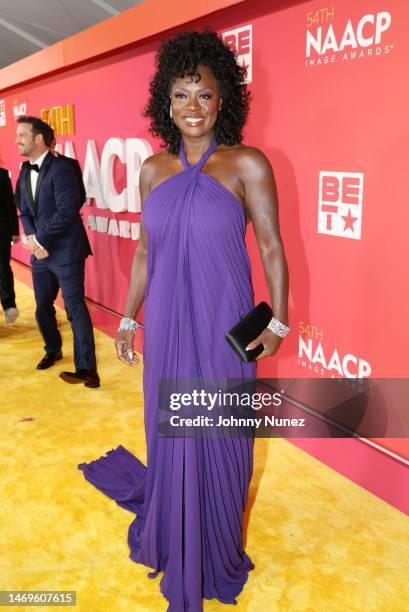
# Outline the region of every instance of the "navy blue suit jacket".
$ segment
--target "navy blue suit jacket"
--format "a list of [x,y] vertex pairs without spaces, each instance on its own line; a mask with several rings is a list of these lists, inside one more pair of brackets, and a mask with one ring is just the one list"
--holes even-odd
[[37,240],[49,253],[49,260],[58,265],[64,265],[82,260],[92,253],[80,214],[80,209],[83,203],[79,180],[72,164],[64,157],[55,157],[49,152],[44,159],[39,172],[35,194],[31,194],[30,167],[29,161],[23,164],[19,178],[19,199],[20,217],[26,235],[34,234]]

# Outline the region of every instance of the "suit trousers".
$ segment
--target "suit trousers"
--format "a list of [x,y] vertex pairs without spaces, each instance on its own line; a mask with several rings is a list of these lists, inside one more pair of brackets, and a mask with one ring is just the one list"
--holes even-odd
[[11,237],[0,237],[0,298],[3,311],[16,306],[14,287],[14,279],[10,264],[11,254]]
[[96,370],[95,344],[92,324],[84,295],[84,276],[85,260],[64,265],[57,265],[45,259],[41,260],[34,259],[32,263],[32,274],[36,305],[36,320],[45,344],[45,351],[55,353],[61,350],[62,340],[57,325],[54,303],[60,287],[65,306],[69,316],[73,333],[74,343],[74,362],[76,370],[81,369]]

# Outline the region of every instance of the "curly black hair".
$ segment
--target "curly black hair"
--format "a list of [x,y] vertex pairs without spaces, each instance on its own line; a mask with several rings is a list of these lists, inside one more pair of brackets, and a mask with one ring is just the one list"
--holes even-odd
[[202,32],[183,32],[163,41],[157,53],[155,63],[156,71],[150,83],[150,98],[143,115],[151,119],[150,131],[155,136],[159,136],[164,142],[163,146],[171,153],[178,153],[180,144],[181,134],[169,115],[169,100],[171,85],[179,77],[195,75],[199,64],[207,66],[218,81],[220,93],[223,103],[215,124],[215,137],[218,144],[234,145],[242,141],[242,130],[248,115],[250,94],[244,81],[246,76],[245,68],[238,65],[236,55],[215,32],[207,28]]

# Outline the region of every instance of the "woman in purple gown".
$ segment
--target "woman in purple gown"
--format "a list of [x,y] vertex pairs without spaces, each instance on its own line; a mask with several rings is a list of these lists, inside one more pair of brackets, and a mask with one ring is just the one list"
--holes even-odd
[[[118,357],[130,366],[138,362],[133,352],[136,316],[144,301],[144,391],[147,468],[122,445],[96,460],[79,466],[87,480],[136,516],[129,530],[130,558],[153,569],[152,577],[163,571],[160,587],[171,612],[201,612],[203,598],[234,604],[254,566],[242,547],[242,519],[252,472],[253,444],[249,437],[159,437],[157,426],[158,381],[162,379],[254,379],[256,364],[242,362],[225,341],[226,332],[254,307],[249,260],[245,245],[246,222],[252,220],[261,255],[276,320],[287,326],[288,271],[279,230],[275,182],[269,162],[259,150],[240,144],[249,104],[244,71],[237,63],[235,55],[213,31],[182,33],[163,43],[159,51],[146,114],[151,120],[151,131],[165,142],[166,150],[145,160],[140,177],[142,208],[141,236],[133,259],[130,289],[116,342]],[[267,328],[248,347],[264,344],[263,358],[276,353],[283,338]]]

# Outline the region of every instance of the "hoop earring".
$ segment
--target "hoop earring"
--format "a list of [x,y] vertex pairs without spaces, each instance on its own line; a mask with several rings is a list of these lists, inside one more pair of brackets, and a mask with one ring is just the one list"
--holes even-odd
[[169,110],[169,114],[171,119],[173,119],[173,115],[172,108],[170,105]]

